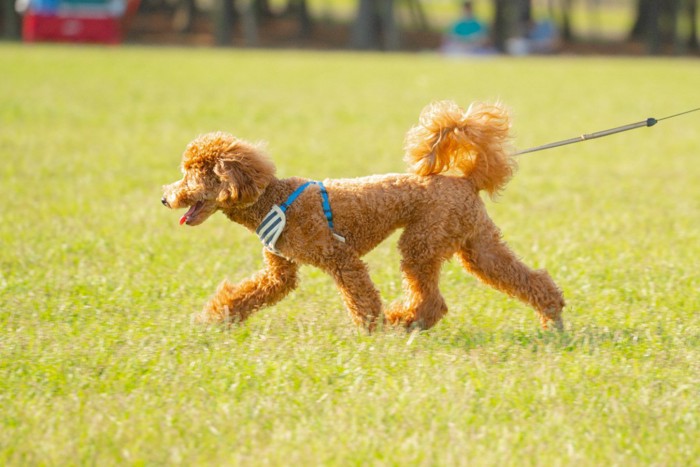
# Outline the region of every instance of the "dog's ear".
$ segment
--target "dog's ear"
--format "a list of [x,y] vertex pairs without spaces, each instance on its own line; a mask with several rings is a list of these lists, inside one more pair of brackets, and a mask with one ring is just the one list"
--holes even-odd
[[275,167],[260,147],[238,140],[229,147],[227,151],[219,157],[214,167],[214,172],[219,178],[223,186],[216,200],[222,203],[231,202],[237,204],[249,204],[256,201],[274,177]]
[[262,191],[245,172],[237,161],[227,160],[219,160],[215,166],[214,171],[220,179],[223,184],[223,186],[216,200],[222,203],[229,201],[235,203],[247,204],[253,202],[258,198]]

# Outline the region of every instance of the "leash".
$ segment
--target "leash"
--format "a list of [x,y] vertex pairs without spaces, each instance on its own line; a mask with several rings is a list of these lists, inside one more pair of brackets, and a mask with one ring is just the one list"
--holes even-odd
[[516,152],[515,156],[536,152],[557,147],[595,139],[643,127],[652,127],[657,123],[666,120],[695,112],[700,111],[700,107],[658,119],[654,118],[648,118],[642,121],[588,134],[584,134],[578,137],[563,140],[542,145]]

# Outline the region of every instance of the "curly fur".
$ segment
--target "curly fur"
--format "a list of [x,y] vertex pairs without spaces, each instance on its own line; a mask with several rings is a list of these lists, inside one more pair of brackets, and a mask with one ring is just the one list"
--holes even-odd
[[[561,312],[565,304],[561,292],[545,270],[535,271],[524,265],[502,240],[499,230],[487,214],[478,192],[498,193],[512,176],[515,166],[508,146],[510,122],[507,113],[501,105],[474,104],[466,111],[451,102],[436,102],[421,112],[419,123],[406,136],[406,160],[412,173],[379,175],[353,179],[324,180],[333,210],[335,230],[347,239],[343,243],[333,237],[321,208],[321,197],[317,187],[306,189],[287,211],[287,225],[276,245],[283,257],[264,250],[265,268],[250,278],[236,285],[224,281],[195,321],[206,323],[242,322],[256,310],[279,301],[297,286],[299,264],[309,264],[321,268],[333,278],[354,321],[370,330],[383,320],[408,327],[430,328],[448,311],[438,287],[441,264],[455,255],[466,269],[484,282],[532,306],[537,312],[543,327],[562,327]],[[183,179],[164,188],[163,204],[172,208],[189,208],[181,221],[197,226],[217,211],[222,211],[229,219],[254,231],[273,204],[280,204],[306,180],[299,178],[277,179],[273,165],[261,145],[251,144],[224,133],[211,133],[199,137],[187,146],[182,159]],[[361,257],[398,229],[403,229],[398,245],[402,256],[403,298],[385,308]]]
[[430,105],[423,110],[419,119],[419,124],[411,129],[406,136],[405,159],[413,173],[423,176],[435,175],[455,169],[464,176],[469,177],[478,190],[484,190],[493,195],[503,188],[512,176],[515,169],[515,164],[508,146],[510,123],[508,114],[502,106],[479,103],[472,104],[466,112],[452,101],[440,101]]

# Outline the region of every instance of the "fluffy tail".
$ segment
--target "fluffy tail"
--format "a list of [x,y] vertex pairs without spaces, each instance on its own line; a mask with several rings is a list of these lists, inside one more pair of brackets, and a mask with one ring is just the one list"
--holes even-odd
[[473,181],[478,190],[485,190],[491,195],[497,194],[505,185],[514,173],[516,166],[509,143],[510,118],[504,106],[479,103],[474,103],[465,111],[452,101],[440,101],[431,104],[422,111],[419,120],[419,124],[410,129],[406,136],[404,160],[409,164],[409,170],[423,177],[449,171],[455,169]]

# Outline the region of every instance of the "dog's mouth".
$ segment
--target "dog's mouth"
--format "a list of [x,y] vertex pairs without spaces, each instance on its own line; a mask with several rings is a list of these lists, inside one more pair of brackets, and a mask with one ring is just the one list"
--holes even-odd
[[203,201],[198,201],[188,209],[188,211],[181,217],[179,221],[180,225],[185,224],[185,223],[189,225],[194,220],[195,220],[198,215],[202,210],[204,203]]

